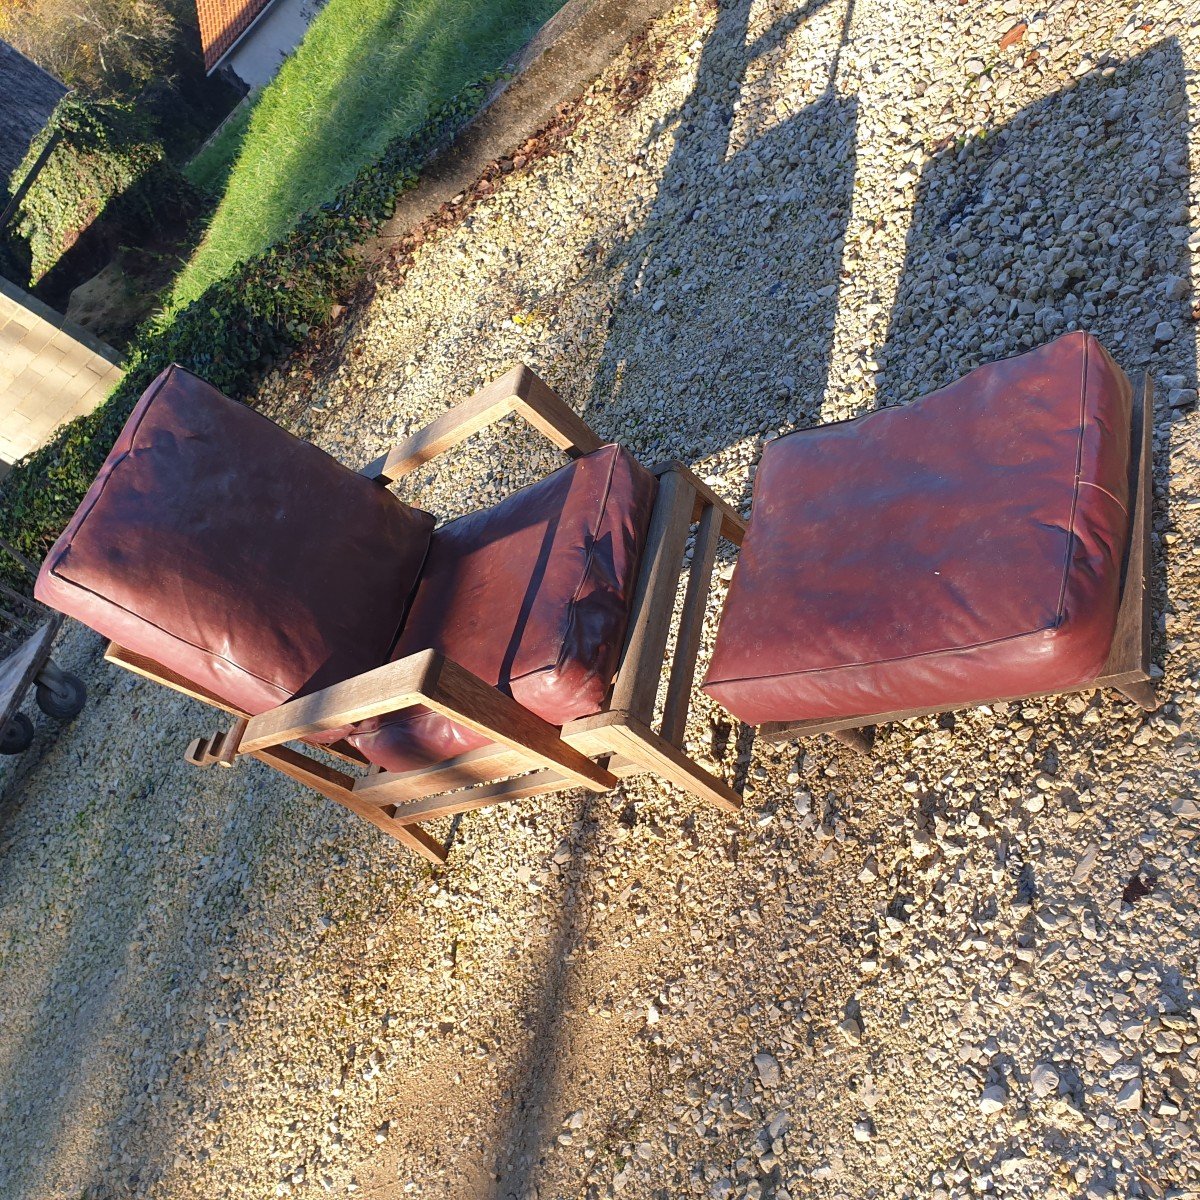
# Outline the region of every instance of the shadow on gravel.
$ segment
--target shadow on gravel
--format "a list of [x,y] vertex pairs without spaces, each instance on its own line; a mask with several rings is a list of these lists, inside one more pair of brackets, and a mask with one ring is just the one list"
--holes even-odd
[[572,814],[578,833],[572,839],[572,859],[564,868],[566,879],[556,928],[546,944],[543,974],[535,991],[520,1004],[528,1034],[524,1068],[517,1074],[522,1090],[505,1106],[492,1143],[496,1148],[491,1200],[525,1200],[538,1175],[538,1166],[560,1127],[554,1119],[557,1095],[564,1082],[559,1073],[564,1056],[562,1014],[568,1005],[573,957],[580,946],[590,920],[589,906],[588,863],[598,827],[590,812],[595,799],[588,796]]
[[[1039,346],[1069,329],[1084,328],[1095,334],[1134,380],[1147,370],[1156,378],[1156,527],[1167,521],[1169,391],[1196,385],[1190,257],[1180,232],[1189,222],[1188,108],[1185,65],[1178,39],[1168,37],[1110,71],[1094,70],[1072,86],[1020,111],[1009,123],[967,141],[944,145],[922,169],[901,278],[885,343],[879,353],[878,405],[900,404],[952,381],[971,368]],[[1163,546],[1156,537],[1156,611],[1166,604]],[[1155,336],[1164,321],[1174,333],[1168,341]]]
[[[646,220],[612,256],[625,267],[588,407],[596,420],[606,410],[639,413],[630,447],[647,462],[675,457],[690,463],[771,429],[817,419],[823,399],[835,322],[844,238],[851,207],[857,152],[858,99],[837,93],[834,80],[852,15],[853,0],[812,0],[749,43],[750,2],[723,5],[715,28],[702,49],[694,90],[677,112],[676,140]],[[808,21],[828,22],[826,85],[804,110],[778,121],[771,100],[771,51]],[[748,411],[758,414],[752,426],[731,415]]]
[[[1005,125],[963,142],[944,144],[923,167],[908,237],[905,262],[881,359],[878,404],[898,404],[950,382],[976,365],[1020,353],[1075,327],[1093,331],[1130,375],[1147,369],[1158,375],[1182,366],[1170,353],[1187,354],[1186,368],[1194,372],[1190,313],[1192,302],[1186,247],[1174,231],[1188,222],[1189,187],[1186,70],[1179,43],[1173,38],[1162,41],[1108,73],[1094,71],[1069,88],[1024,109]],[[1156,345],[1155,326],[1169,321],[1178,335],[1170,346]],[[1134,306],[1145,308],[1145,320],[1130,320]],[[1175,294],[1167,295],[1169,277],[1176,277]],[[1075,135],[1063,143],[1063,128]]]
[[[693,93],[679,111],[677,137],[651,210],[639,230],[612,252],[617,262],[625,260],[623,277],[588,406],[589,418],[604,428],[603,413],[637,410],[640,418],[629,447],[645,462],[674,456],[689,462],[726,448],[734,438],[818,417],[824,395],[856,161],[858,102],[833,90],[838,58],[847,37],[854,2],[840,3],[825,92],[800,113],[770,126],[771,110],[757,111],[746,79],[752,65],[834,0],[813,0],[748,44],[749,0],[723,6],[716,27],[703,47]],[[564,899],[561,922],[547,957],[547,976],[526,1023],[532,1034],[522,1077],[527,1086],[495,1140],[503,1154],[496,1162],[493,1200],[523,1199],[536,1184],[539,1163],[557,1131],[547,1123],[560,1087],[562,1020],[570,953],[578,943],[582,883],[573,876]],[[744,410],[747,381],[753,379],[761,421],[752,428],[730,429],[730,405]],[[757,181],[768,163],[787,161],[789,186],[783,193]],[[718,340],[697,340],[692,331],[717,326],[706,310],[719,310],[726,330]],[[724,244],[717,261],[708,252],[715,238]]]
[[[97,1060],[111,1060],[107,1045],[114,1016],[137,1002],[139,965],[159,942],[159,929],[169,923],[167,914],[124,901],[127,880],[146,858],[173,852],[164,844],[175,842],[181,809],[165,807],[157,834],[165,846],[145,846],[144,833],[126,814],[137,809],[147,794],[172,792],[166,779],[151,776],[142,782],[142,793],[123,806],[113,800],[113,782],[102,802],[80,796],[67,817],[75,838],[50,823],[40,843],[43,855],[0,853],[0,891],[18,896],[27,885],[47,896],[41,922],[30,934],[37,939],[42,970],[36,984],[37,995],[23,1006],[29,1013],[30,1034],[16,1053],[0,1063],[0,1129],[22,1130],[24,1144],[44,1146],[44,1157],[21,1173],[0,1154],[0,1194],[13,1200],[46,1196],[56,1179],[57,1152],[88,1143],[93,1147],[95,1181],[112,1182],[118,1173],[109,1169],[108,1154],[137,1129],[137,1112],[150,1101],[151,1075],[170,1061],[171,1026],[156,1030],[141,1061],[142,1077],[106,1081],[114,1107],[101,1122],[83,1100],[86,1078],[95,1071]],[[51,1102],[37,1107],[25,1092],[50,1071],[62,1081]],[[54,760],[74,754],[67,738],[48,750],[43,767],[72,772]],[[188,887],[175,889],[170,898],[174,911],[187,911],[197,874],[191,873]],[[131,1195],[140,1181],[135,1169],[120,1179]],[[95,822],[105,822],[98,838]],[[83,1195],[108,1195],[85,1189]]]

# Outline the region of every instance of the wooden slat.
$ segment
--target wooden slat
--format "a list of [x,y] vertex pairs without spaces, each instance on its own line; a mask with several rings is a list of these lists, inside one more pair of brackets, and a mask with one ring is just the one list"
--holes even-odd
[[392,810],[365,803],[353,795],[354,778],[347,774],[287,747],[277,746],[251,752],[252,756],[269,765],[295,781],[307,785],[326,797],[342,805],[431,862],[440,865],[446,862],[447,848],[416,825],[399,823],[392,818]]
[[215,694],[175,673],[154,660],[111,642],[105,653],[105,660],[143,677],[226,712],[236,717],[247,717],[247,713],[232,706]]
[[433,651],[425,651],[382,666],[309,695],[295,698],[251,719],[243,739],[243,752],[248,753],[413,706],[424,701],[435,684],[444,660]]
[[[229,705],[213,693],[167,669],[153,660],[133,652],[114,643],[110,643],[105,654],[105,659],[134,673],[235,716],[241,717],[249,715]],[[335,757],[357,765],[368,765],[368,760],[355,748],[344,740],[330,744],[322,744],[322,750]]]
[[22,566],[27,573],[32,576],[36,576],[38,572],[38,566],[25,556],[9,543],[0,539],[0,550],[6,553]]
[[748,523],[729,503],[719,496],[689,468],[680,462],[673,460],[657,464],[651,469],[653,474],[660,477],[671,470],[682,475],[694,489],[696,497],[692,520],[698,520],[704,507],[713,506],[721,513],[721,535],[734,544],[741,547]]
[[525,420],[552,442],[572,457],[578,457],[595,451],[603,445],[603,439],[554,392],[542,379],[529,369],[523,367],[518,389],[519,399],[515,409]]
[[0,605],[0,620],[6,621],[11,625],[32,634],[39,626],[38,622],[27,617],[19,616]]
[[376,772],[356,781],[355,792],[361,798],[373,804],[396,804],[479,783],[488,783],[527,771],[536,765],[525,752],[517,752],[506,746],[488,745],[467,752],[433,766],[402,772]]
[[361,474],[386,482],[392,482],[462,442],[475,433],[512,412],[518,413],[556,445],[573,456],[589,453],[603,444],[595,432],[533,372],[523,365],[517,365],[469,399],[459,404],[364,468]]
[[635,593],[621,661],[609,708],[631,713],[648,726],[651,720],[662,670],[686,541],[691,522],[695,494],[690,484],[679,471],[669,470],[660,478]]
[[686,754],[634,718],[627,718],[624,722],[613,726],[620,739],[620,750],[629,758],[642,761],[645,765],[683,790],[704,800],[727,812],[736,813],[742,808],[742,799],[732,787],[689,759]]
[[704,506],[696,533],[692,560],[668,685],[661,728],[662,736],[670,743],[680,745],[684,735],[713,569],[720,536],[722,515],[715,506]]
[[420,704],[517,751],[526,751],[541,765],[558,766],[572,776],[573,782],[594,791],[605,791],[616,785],[616,778],[559,739],[558,730],[493,686],[485,683],[457,664],[430,650],[414,654],[313,694],[297,698],[251,719],[241,746],[246,753]]
[[[734,789],[688,758],[684,752],[627,712],[610,711],[569,723],[563,730],[564,739],[589,754],[612,753],[623,763],[637,763],[640,769],[661,775],[680,788],[728,812],[740,811],[742,799]],[[622,766],[622,774],[634,774],[635,770]]]
[[498,803],[526,798],[570,787],[572,781],[561,771],[548,768],[518,777],[444,794],[426,797],[396,806],[395,821],[406,822],[430,819],[474,810]]
[[229,728],[223,732],[216,761],[220,766],[228,768],[233,766],[235,760],[240,750],[240,743],[248,724],[248,718],[240,717],[235,719]]
[[211,735],[194,738],[187,746],[184,756],[185,761],[198,768],[205,769],[217,763],[220,759],[222,744],[225,736],[224,731],[218,731]]
[[1152,587],[1153,423],[1154,388],[1152,379],[1147,373],[1136,390],[1133,418],[1134,451],[1131,455],[1131,479],[1130,494],[1133,499],[1129,548],[1124,565],[1123,586],[1114,638],[1102,677],[1140,671],[1143,679],[1149,679],[1152,649]]
[[[384,808],[357,800],[353,796],[354,777],[287,747],[270,747],[255,751],[247,751],[244,734],[249,725],[248,715],[231,707],[212,693],[168,670],[151,659],[111,642],[105,654],[106,660],[190,697],[212,705],[237,717],[234,729],[242,731],[237,753],[249,754],[351,810],[429,861],[439,864],[446,862],[447,849],[418,827],[400,825],[390,819],[390,807]],[[196,739],[188,749],[189,760],[205,766],[220,759],[211,753],[213,747],[210,739]]]
[[1128,687],[1132,689],[1145,677],[1139,672],[1129,672],[1118,675],[1102,676],[1076,688],[1011,695],[978,700],[962,704],[929,706],[869,714],[861,714],[838,718],[823,718],[793,722],[778,722],[766,723],[758,727],[757,736],[764,741],[776,744],[818,734],[885,724],[951,711],[961,711],[986,705],[1021,702],[1110,687],[1123,691]]
[[5,585],[0,582],[0,594],[17,603],[29,609],[38,616],[44,615],[43,607],[35,600],[28,596],[24,595]]
[[422,701],[427,706],[489,738],[532,756],[542,765],[562,770],[574,784],[596,792],[610,791],[618,783],[615,777],[562,740],[558,729],[545,721],[496,688],[485,683],[457,664],[443,659],[443,668],[439,674],[434,692]]

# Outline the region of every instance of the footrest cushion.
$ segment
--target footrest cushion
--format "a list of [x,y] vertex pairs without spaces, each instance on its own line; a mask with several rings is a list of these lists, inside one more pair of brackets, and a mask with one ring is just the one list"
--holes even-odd
[[736,716],[752,724],[863,716],[975,703],[1081,688],[1101,673],[1112,643],[1128,529],[1132,386],[1094,337],[1077,331],[1026,354],[979,368],[955,383],[912,402],[848,421],[788,434],[767,444],[756,476],[750,525],[728,593],[704,690]]

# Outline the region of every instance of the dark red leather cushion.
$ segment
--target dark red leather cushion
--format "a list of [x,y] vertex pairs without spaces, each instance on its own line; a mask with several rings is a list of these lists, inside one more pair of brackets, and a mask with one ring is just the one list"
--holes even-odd
[[767,444],[755,481],[751,523],[729,590],[704,690],[735,715],[750,724],[863,715],[964,704],[1070,689],[1094,680],[1106,661],[1115,625],[1121,565],[1127,538],[1131,394],[1129,381],[1093,337],[1076,331],[1028,354],[979,368],[959,381],[906,406],[881,410],[856,420],[793,433]]
[[[435,531],[421,580],[393,659],[432,647],[511,695],[555,726],[601,710],[617,667],[656,487],[654,478],[624,450],[609,444],[491,507],[454,520]],[[482,738],[426,709],[411,709],[362,723],[350,740],[373,762],[394,772],[429,765],[484,743]]]
[[428,547],[434,519],[232,399],[177,365],[166,370],[143,395],[80,507],[42,565],[36,586],[38,598],[253,714],[300,694],[386,663]]

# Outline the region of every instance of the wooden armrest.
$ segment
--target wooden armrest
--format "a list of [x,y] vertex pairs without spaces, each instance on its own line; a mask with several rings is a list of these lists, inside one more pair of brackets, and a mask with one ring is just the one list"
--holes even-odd
[[298,697],[249,720],[241,739],[240,752],[247,755],[299,738],[420,704],[492,740],[524,751],[541,762],[564,770],[574,783],[600,793],[616,786],[616,777],[559,738],[560,731],[499,690],[434,650],[424,650],[307,696]]
[[465,440],[473,434],[512,412],[518,413],[556,445],[575,458],[591,452],[603,444],[597,434],[546,384],[525,365],[517,365],[500,378],[450,410],[360,471],[364,476],[390,483]]
[[677,460],[669,460],[657,464],[651,468],[651,473],[660,479],[668,473],[673,472],[683,477],[695,492],[695,499],[692,516],[692,522],[699,520],[703,509],[707,507],[715,508],[720,515],[720,535],[735,545],[741,547],[749,522],[727,502],[720,497],[689,468]]

